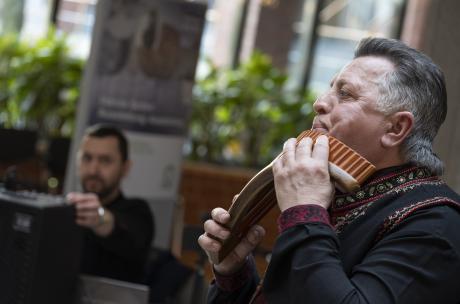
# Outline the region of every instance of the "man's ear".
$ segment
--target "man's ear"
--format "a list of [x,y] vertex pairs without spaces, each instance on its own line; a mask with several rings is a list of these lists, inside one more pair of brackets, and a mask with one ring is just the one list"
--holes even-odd
[[389,148],[399,146],[410,133],[413,127],[414,120],[413,113],[406,111],[397,112],[388,117],[387,122],[387,127],[386,132],[381,138],[381,142],[384,147]]
[[128,159],[128,160],[125,161],[123,165],[123,177],[126,177],[129,173],[132,166],[132,161]]

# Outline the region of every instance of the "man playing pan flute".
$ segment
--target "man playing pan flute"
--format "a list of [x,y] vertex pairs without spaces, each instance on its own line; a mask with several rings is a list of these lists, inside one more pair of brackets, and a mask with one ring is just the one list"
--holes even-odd
[[[426,56],[399,41],[379,38],[369,38],[361,41],[355,53],[355,58],[332,80],[330,89],[314,103],[316,113],[313,128],[336,138],[353,149],[376,166],[377,170],[357,192],[342,193],[335,189],[328,170],[329,145],[327,136],[320,136],[314,144],[310,138],[303,138],[296,147],[296,139],[290,139],[284,144],[283,155],[272,163],[278,207],[282,212],[278,221],[280,233],[273,249],[271,260],[262,282],[258,279],[251,254],[264,235],[264,229],[256,224],[232,252],[222,262],[213,265],[215,276],[208,297],[208,303],[460,303],[460,291],[458,277],[460,270],[460,198],[438,176],[442,173],[443,165],[432,149],[433,140],[446,115],[447,107],[445,82],[441,70]],[[198,239],[201,246],[209,255],[220,251],[221,244],[209,235],[224,239],[231,233],[224,227],[231,217],[225,209],[217,208],[212,211],[212,219],[204,223],[205,233]]]

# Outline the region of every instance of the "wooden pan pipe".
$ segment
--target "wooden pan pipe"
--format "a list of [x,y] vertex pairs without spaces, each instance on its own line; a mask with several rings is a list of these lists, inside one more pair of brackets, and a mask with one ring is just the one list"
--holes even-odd
[[[274,179],[272,171],[272,163],[271,163],[259,172],[246,184],[230,207],[229,212],[231,217],[230,222],[224,226],[229,229],[231,233],[229,238],[225,240],[216,239],[222,243],[222,249],[217,253],[210,256],[211,260],[214,264],[218,264],[229,254],[245,235],[250,228],[257,223],[277,204],[274,186]],[[328,136],[329,140],[329,173],[339,189],[346,192],[351,192],[356,191],[371,174],[375,172],[375,167],[356,152],[332,136]],[[297,144],[302,138],[309,137],[315,141],[322,133],[313,130],[309,130],[301,133],[297,138]]]

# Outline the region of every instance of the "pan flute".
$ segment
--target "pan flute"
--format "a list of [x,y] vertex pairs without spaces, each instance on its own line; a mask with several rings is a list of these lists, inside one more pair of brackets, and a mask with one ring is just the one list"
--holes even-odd
[[[222,243],[222,249],[216,254],[210,256],[211,260],[214,264],[218,264],[229,254],[245,235],[249,229],[263,218],[277,203],[274,185],[274,181],[271,163],[259,172],[246,184],[230,207],[229,211],[231,218],[229,223],[224,226],[231,231],[230,237],[225,240],[216,239]],[[329,173],[339,189],[346,192],[351,192],[356,191],[369,176],[375,172],[375,167],[356,152],[332,136],[328,136],[329,140]],[[297,138],[297,144],[302,138],[309,137],[315,141],[322,133],[313,130],[309,130],[301,133]]]

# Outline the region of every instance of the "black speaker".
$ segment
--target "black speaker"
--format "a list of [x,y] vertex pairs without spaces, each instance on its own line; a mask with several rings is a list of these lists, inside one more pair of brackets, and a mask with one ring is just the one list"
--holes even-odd
[[17,193],[0,189],[0,304],[62,304],[73,303],[75,295],[80,265],[80,255],[82,243],[82,231],[75,223],[75,211],[73,206],[67,204],[63,197],[27,192]]

